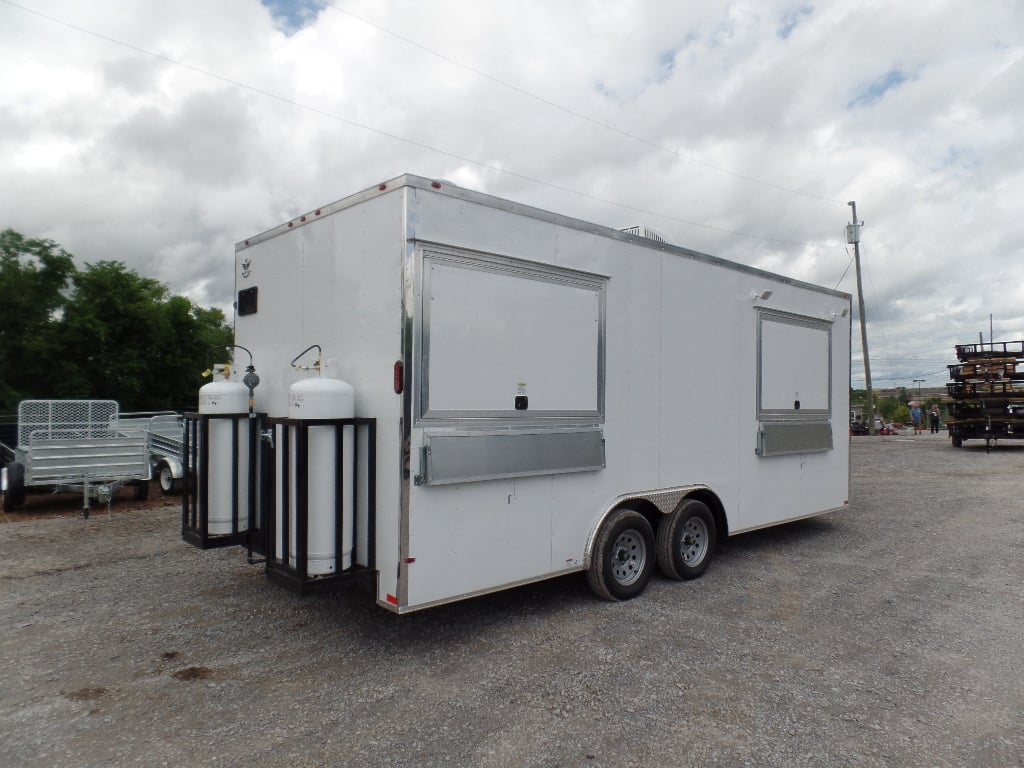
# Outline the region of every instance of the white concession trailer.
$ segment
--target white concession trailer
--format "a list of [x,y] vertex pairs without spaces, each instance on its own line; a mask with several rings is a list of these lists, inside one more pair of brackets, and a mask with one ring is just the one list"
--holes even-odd
[[[611,600],[639,595],[655,569],[673,580],[701,575],[722,537],[837,510],[848,504],[849,438],[850,295],[620,231],[408,174],[303,215],[236,245],[236,344],[251,356],[250,414],[237,413],[236,434],[219,447],[199,425],[196,486],[186,498],[186,528],[202,527],[206,518],[231,519],[229,541],[259,532],[269,575],[302,591],[357,575],[369,581],[379,606],[402,613],[573,572],[584,572],[594,592]],[[235,457],[230,479],[204,470],[204,455],[225,450]],[[237,512],[209,509],[209,489],[226,482]]]

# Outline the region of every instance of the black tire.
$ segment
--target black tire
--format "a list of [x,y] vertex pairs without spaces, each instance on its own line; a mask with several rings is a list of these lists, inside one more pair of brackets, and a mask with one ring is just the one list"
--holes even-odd
[[150,484],[149,481],[141,480],[143,481],[136,481],[133,485],[133,499],[136,501],[144,501],[148,499],[149,493],[149,488]]
[[181,478],[174,478],[170,465],[166,462],[162,462],[158,465],[157,476],[161,494],[166,495],[175,495],[181,493]]
[[952,439],[952,447],[957,448],[962,447],[963,441],[962,437],[953,436]]
[[642,593],[650,579],[655,563],[655,536],[650,524],[644,516],[632,509],[621,508],[612,512],[606,519],[599,530],[595,541],[587,574],[588,583],[593,592],[602,599],[617,601],[632,599]]
[[11,512],[21,507],[25,500],[24,469],[24,465],[17,462],[12,462],[6,466],[7,476],[7,489],[3,494],[2,508],[4,512]]
[[686,580],[699,577],[707,570],[714,556],[717,539],[717,529],[713,515],[704,503],[695,499],[684,499],[677,509],[662,519],[657,531],[657,559],[660,570],[666,577],[677,580]]

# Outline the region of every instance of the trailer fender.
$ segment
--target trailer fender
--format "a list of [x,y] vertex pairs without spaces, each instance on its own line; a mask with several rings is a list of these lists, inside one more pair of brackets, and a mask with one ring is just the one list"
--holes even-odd
[[181,490],[184,474],[184,469],[181,461],[172,457],[163,457],[156,463],[156,476],[159,482],[161,493],[168,495],[176,493]]
[[723,506],[718,496],[705,484],[693,484],[665,489],[650,490],[624,494],[611,501],[594,520],[589,531],[584,552],[584,567],[589,568],[591,564],[596,540],[599,532],[610,514],[621,507],[628,507],[643,514],[656,532],[662,519],[671,513],[687,498],[695,498],[703,502],[709,509],[714,517],[719,540],[728,535],[728,525]]

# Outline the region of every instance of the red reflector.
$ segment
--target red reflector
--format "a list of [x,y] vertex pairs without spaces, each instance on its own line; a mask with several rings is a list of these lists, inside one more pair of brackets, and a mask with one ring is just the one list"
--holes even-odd
[[316,210],[314,215],[319,216],[321,213],[320,209]]
[[379,184],[378,188],[381,192],[387,189],[387,185],[386,183],[383,183]]
[[391,604],[397,606],[398,602],[397,597],[391,594],[386,594],[386,601]]
[[293,222],[288,222],[287,226],[290,228],[293,227]]
[[394,393],[398,394],[402,394],[404,387],[404,366],[402,361],[399,360],[394,363],[393,380]]
[[300,221],[305,222],[306,220],[306,216],[302,216],[301,218],[300,216]]
[[431,183],[431,186],[436,189],[440,189],[442,185],[441,184],[440,182],[435,181]]
[[415,562],[417,558],[413,557],[408,557],[403,561],[407,564],[411,564]]

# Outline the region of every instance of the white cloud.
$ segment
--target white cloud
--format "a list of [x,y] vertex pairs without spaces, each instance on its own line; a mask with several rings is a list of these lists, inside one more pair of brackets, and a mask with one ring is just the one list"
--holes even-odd
[[[1024,284],[1013,271],[1023,242],[1024,143],[1019,136],[1024,86],[1024,6],[1018,3],[818,4],[790,1],[571,3],[441,0],[433,3],[224,0],[217,3],[160,3],[155,0],[38,0],[30,6],[0,1],[4,78],[0,86],[0,225],[59,241],[82,262],[116,258],[207,305],[231,306],[233,243],[299,213],[405,172],[420,173],[611,226],[647,225],[678,244],[852,292],[856,288],[843,235],[853,198],[865,223],[862,248],[875,378],[884,385],[923,377],[939,385],[956,344],[974,341],[993,313],[996,337],[1024,338]],[[859,375],[859,344],[855,344],[855,382]]]

